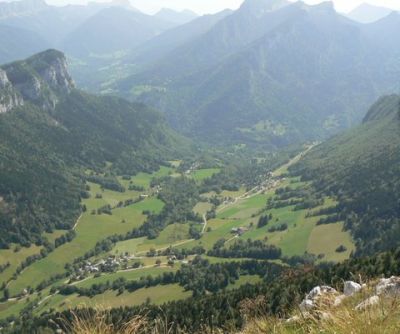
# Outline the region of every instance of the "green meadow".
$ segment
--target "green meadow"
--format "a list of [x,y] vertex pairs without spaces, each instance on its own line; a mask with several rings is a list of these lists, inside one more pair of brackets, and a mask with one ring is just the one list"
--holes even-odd
[[215,174],[219,173],[221,169],[219,168],[211,168],[207,169],[199,169],[192,172],[191,171],[190,177],[194,179],[196,182],[200,182],[207,178],[208,178]]
[[[133,192],[120,193],[107,190],[101,191],[98,185],[91,184],[91,198],[82,202],[87,206],[87,210],[80,219],[76,228],[77,237],[69,243],[63,245],[52,252],[45,258],[34,263],[30,266],[14,281],[10,282],[9,287],[11,295],[15,295],[19,293],[24,289],[28,287],[35,287],[44,280],[54,275],[64,272],[64,266],[68,263],[70,263],[76,258],[83,255],[94,247],[98,241],[115,234],[124,234],[140,226],[144,222],[146,218],[143,214],[144,210],[158,212],[163,208],[163,203],[156,198],[152,197],[124,208],[120,208],[112,210],[112,215],[100,214],[91,214],[92,209],[98,209],[104,202],[111,203],[117,203],[122,200],[129,199],[136,194]],[[103,199],[93,199],[98,193],[102,194]]]

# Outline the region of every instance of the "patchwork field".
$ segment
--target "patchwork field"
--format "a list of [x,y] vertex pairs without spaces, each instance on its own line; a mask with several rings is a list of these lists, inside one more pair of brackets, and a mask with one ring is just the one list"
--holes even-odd
[[[240,187],[240,191],[202,194],[202,199],[193,207],[193,212],[201,216],[214,209],[216,213],[215,217],[195,226],[201,233],[199,238],[191,238],[190,225],[176,222],[168,225],[154,238],[140,237],[117,242],[106,252],[90,258],[91,263],[101,262],[108,258],[123,260],[127,269],[115,268],[114,272],[98,274],[92,273],[71,284],[79,288],[88,288],[121,279],[129,281],[137,281],[144,277],[158,277],[164,273],[175,272],[195,256],[191,256],[179,261],[174,261],[172,266],[167,265],[170,260],[168,256],[156,254],[171,247],[178,250],[188,252],[195,247],[201,246],[207,251],[213,249],[215,243],[223,239],[225,248],[231,246],[238,240],[259,240],[281,248],[283,257],[301,256],[307,253],[319,256],[319,261],[341,261],[348,258],[354,247],[350,234],[343,230],[343,223],[335,223],[328,225],[316,225],[323,216],[309,214],[322,209],[334,206],[335,202],[329,198],[323,198],[322,204],[310,209],[300,209],[289,203],[270,207],[272,203],[281,203],[277,195],[277,189],[296,190],[300,194],[306,192],[309,185],[296,178],[284,177],[288,167],[295,160],[273,172],[278,181],[266,187],[259,187],[247,192],[244,187]],[[71,241],[57,248],[42,259],[31,264],[19,275],[7,285],[11,296],[17,296],[27,289],[34,289],[43,281],[66,271],[65,266],[94,248],[98,242],[112,235],[123,235],[142,225],[147,219],[144,212],[160,213],[165,204],[157,197],[157,190],[151,188],[151,183],[154,178],[179,175],[175,170],[181,163],[177,162],[169,167],[161,167],[158,172],[151,174],[141,173],[131,178],[118,177],[118,182],[127,189],[124,193],[108,190],[95,183],[88,183],[90,190],[90,198],[83,200],[86,209],[75,226],[76,237]],[[189,297],[191,292],[176,284],[171,284],[139,289],[131,293],[108,290],[91,298],[80,296],[76,292],[66,297],[54,292],[58,287],[68,283],[69,278],[59,278],[39,293],[34,292],[18,301],[14,299],[0,305],[0,318],[16,315],[30,303],[35,303],[35,315],[52,309],[61,310],[81,305],[101,305],[105,308],[119,306],[131,306],[149,302],[157,304]],[[10,250],[0,250],[0,264],[10,261],[10,267],[0,273],[0,280],[7,281],[11,279],[18,265],[29,256],[40,252],[41,247],[20,248],[16,253],[13,246]],[[220,171],[220,168],[193,170],[189,176],[199,184],[205,179]],[[257,283],[262,279],[256,275],[244,275],[229,285],[228,289],[234,289],[242,285]],[[221,258],[202,255],[211,263],[222,263],[247,260],[243,258]],[[56,231],[45,236],[51,243],[67,231]],[[207,200],[216,195],[222,202],[217,208]],[[258,228],[259,219],[264,216],[270,216],[268,224]],[[110,214],[98,212],[103,206],[109,206]],[[301,200],[294,196],[288,200]],[[271,261],[283,264],[280,259]],[[339,245],[345,250],[338,252]],[[285,224],[284,230],[278,228]]]

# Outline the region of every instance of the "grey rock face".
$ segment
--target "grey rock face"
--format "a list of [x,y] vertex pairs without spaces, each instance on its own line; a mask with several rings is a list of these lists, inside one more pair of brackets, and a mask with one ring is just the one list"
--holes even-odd
[[52,88],[58,90],[69,93],[75,86],[75,85],[68,71],[67,67],[67,63],[64,57],[56,59],[47,67],[42,71],[38,73],[44,81]]
[[42,85],[40,81],[37,77],[32,76],[30,79],[22,82],[15,83],[14,86],[22,95],[25,99],[30,100],[36,100],[40,97],[41,93]]
[[17,92],[11,90],[7,91],[1,91],[0,89],[0,114],[5,113],[16,107],[21,106],[25,103],[24,102],[23,98],[16,93]]
[[18,95],[16,91],[13,89],[11,84],[7,76],[7,74],[4,70],[0,69],[0,114],[4,113],[9,111],[15,107],[20,106],[24,104],[22,97]]
[[9,85],[10,83],[7,76],[6,72],[4,70],[0,69],[0,89],[2,89]]
[[59,101],[60,95],[70,93],[75,86],[73,81],[68,72],[66,58],[62,53],[54,50],[48,50],[36,56],[31,57],[25,61],[8,65],[0,69],[0,112],[6,112],[17,106],[21,105],[28,101],[37,105],[46,110],[53,110]]

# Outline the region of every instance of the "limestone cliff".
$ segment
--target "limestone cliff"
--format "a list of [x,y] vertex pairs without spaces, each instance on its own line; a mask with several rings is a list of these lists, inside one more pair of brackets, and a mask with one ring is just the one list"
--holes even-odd
[[63,53],[55,50],[48,50],[25,60],[5,65],[0,68],[0,112],[6,112],[27,102],[35,104],[42,108],[49,110],[54,109],[58,102],[61,94],[69,94],[74,87],[74,83],[68,72],[66,59]]

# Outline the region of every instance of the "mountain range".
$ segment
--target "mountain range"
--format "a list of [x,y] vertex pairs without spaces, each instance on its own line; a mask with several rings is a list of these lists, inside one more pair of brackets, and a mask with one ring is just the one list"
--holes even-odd
[[[300,2],[292,4],[282,0],[246,0],[238,10],[220,19],[206,31],[181,40],[170,37],[172,48],[163,47],[169,52],[159,58],[151,55],[151,50],[144,53],[152,62],[142,65],[140,51],[130,60],[135,73],[114,85],[114,91],[128,98],[142,101],[165,112],[171,125],[184,134],[214,143],[248,143],[258,145],[280,146],[306,140],[321,140],[362,120],[363,112],[376,98],[385,93],[397,92],[400,88],[398,80],[399,74],[398,59],[400,44],[395,42],[400,21],[400,17],[397,12],[371,24],[359,24],[337,13],[330,2],[311,7]],[[179,27],[166,33],[171,35],[181,32]],[[192,28],[196,20],[186,26]]]
[[[129,1],[114,1],[106,3],[90,2],[86,5],[71,5],[60,7],[47,5],[44,0],[20,0],[22,1],[4,2],[0,3],[0,30],[8,28],[7,33],[14,35],[13,42],[20,47],[15,49],[8,45],[4,45],[0,51],[0,61],[5,62],[23,58],[45,47],[55,47],[66,52],[71,56],[87,58],[91,55],[101,55],[130,50],[147,40],[170,28],[187,22],[195,18],[196,14],[189,11],[177,12],[165,9],[155,15],[145,15],[130,5]],[[36,49],[31,49],[33,44]],[[24,43],[30,39],[30,43]]]
[[171,9],[165,8],[164,8],[157,12],[154,16],[162,20],[180,25],[187,23],[198,17],[198,15],[192,11],[188,10],[179,11],[175,11]]

